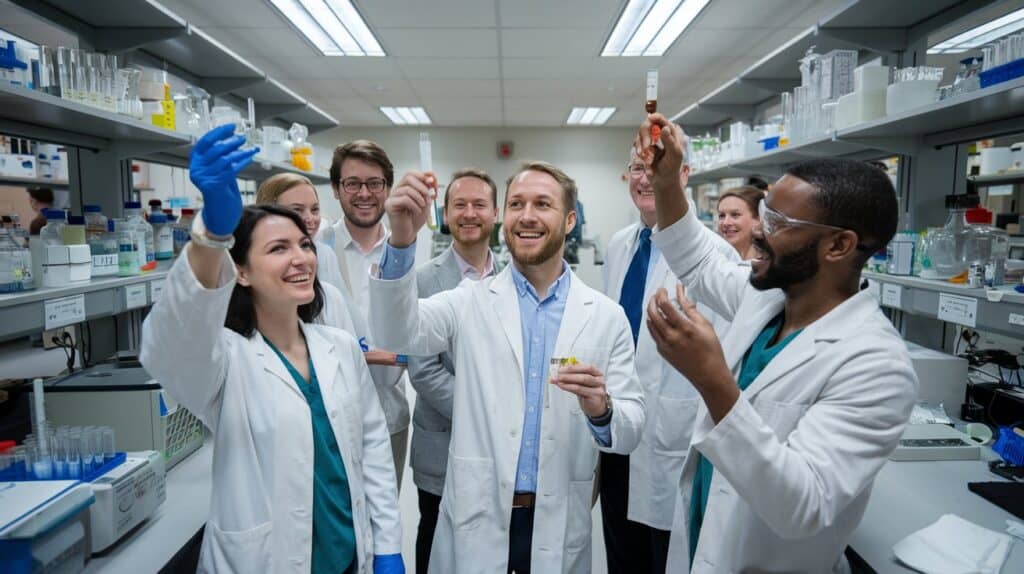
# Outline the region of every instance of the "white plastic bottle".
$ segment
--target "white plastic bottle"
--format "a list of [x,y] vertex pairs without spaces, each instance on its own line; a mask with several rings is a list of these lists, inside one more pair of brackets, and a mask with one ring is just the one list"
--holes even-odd
[[124,205],[124,213],[126,220],[144,235],[146,248],[145,252],[146,262],[146,267],[144,270],[148,271],[155,267],[155,242],[154,231],[151,225],[142,218],[141,205],[139,202],[126,202]]

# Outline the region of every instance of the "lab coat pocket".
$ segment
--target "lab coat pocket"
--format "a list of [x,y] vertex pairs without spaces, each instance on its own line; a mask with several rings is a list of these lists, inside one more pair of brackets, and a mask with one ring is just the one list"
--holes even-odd
[[450,431],[430,431],[414,423],[414,431],[410,459],[410,466],[417,471],[433,476],[443,477],[446,469],[447,456],[450,440]]
[[488,512],[498,507],[494,502],[495,483],[493,461],[489,459],[451,456],[452,475],[448,477],[452,482],[452,511],[455,530],[471,530],[477,528],[486,518]]
[[270,544],[269,540],[272,529],[272,522],[265,522],[254,528],[241,531],[223,531],[212,521],[208,521],[207,526],[210,531],[211,544],[204,548],[204,560],[200,571],[223,572],[257,572],[264,571],[271,565]]
[[700,399],[695,397],[682,399],[658,396],[652,406],[655,411],[654,418],[653,447],[656,453],[664,456],[679,457],[685,456],[688,451]]
[[567,511],[565,549],[567,553],[572,553],[586,547],[591,537],[591,500],[593,492],[593,480],[573,480],[569,484],[568,506]]

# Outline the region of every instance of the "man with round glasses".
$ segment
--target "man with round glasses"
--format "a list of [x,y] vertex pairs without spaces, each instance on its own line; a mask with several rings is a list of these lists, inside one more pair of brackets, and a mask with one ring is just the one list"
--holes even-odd
[[[389,234],[381,220],[384,214],[384,204],[390,192],[394,177],[393,166],[387,154],[377,143],[367,140],[356,140],[337,147],[333,155],[329,175],[334,196],[339,200],[344,216],[331,226],[322,230],[319,239],[331,247],[336,254],[344,285],[339,286],[362,313],[364,321],[368,321],[369,293],[369,267],[381,259]],[[391,439],[397,479],[400,488],[407,450],[410,412],[405,390],[407,377],[404,366],[404,358],[385,353],[375,353],[397,358],[388,364],[375,360],[369,366],[384,412]]]
[[[660,126],[663,146],[645,165],[654,189],[659,230],[652,238],[686,288],[671,294],[661,289],[647,308],[648,327],[661,355],[690,381],[701,398],[674,517],[667,571],[676,572],[848,572],[844,550],[865,511],[874,478],[896,446],[915,402],[917,381],[903,340],[868,292],[859,290],[861,269],[869,256],[888,243],[897,228],[897,200],[889,178],[875,167],[854,160],[818,159],[791,166],[761,204],[761,227],[753,232],[757,256],[746,266],[727,261],[712,247],[711,232],[700,223],[681,195],[678,175],[682,158],[683,131],[659,114],[651,114],[641,127],[636,143],[640,150],[650,145],[650,127]],[[691,295],[733,322],[721,340],[689,299]]]

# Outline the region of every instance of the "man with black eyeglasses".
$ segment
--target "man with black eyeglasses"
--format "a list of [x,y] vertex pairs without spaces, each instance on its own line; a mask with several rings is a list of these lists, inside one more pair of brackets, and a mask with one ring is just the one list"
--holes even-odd
[[[381,220],[384,214],[384,204],[390,192],[394,177],[393,165],[386,153],[377,143],[367,140],[355,140],[335,148],[329,173],[334,196],[339,200],[344,216],[331,226],[322,230],[319,239],[333,248],[337,256],[345,293],[363,314],[363,319],[368,321],[369,293],[369,267],[381,259],[389,234]],[[410,412],[405,390],[406,386],[405,357],[383,352],[374,351],[366,356],[382,404],[390,434],[398,484],[400,488],[407,450]]]

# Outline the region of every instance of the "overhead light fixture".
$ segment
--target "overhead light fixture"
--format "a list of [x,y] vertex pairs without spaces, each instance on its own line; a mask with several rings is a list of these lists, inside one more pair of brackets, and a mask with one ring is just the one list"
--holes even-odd
[[350,0],[269,0],[292,24],[301,33],[323,54],[329,56],[385,56],[384,51]]
[[926,51],[930,54],[947,54],[960,53],[981,47],[1002,37],[1024,28],[1024,8],[1016,11],[969,30],[933,46]]
[[616,111],[616,107],[573,107],[566,121],[567,125],[603,125]]
[[659,56],[663,55],[701,12],[711,0],[629,0],[602,50],[601,57]]
[[393,123],[397,125],[430,125],[432,122],[423,107],[379,107],[380,111]]

